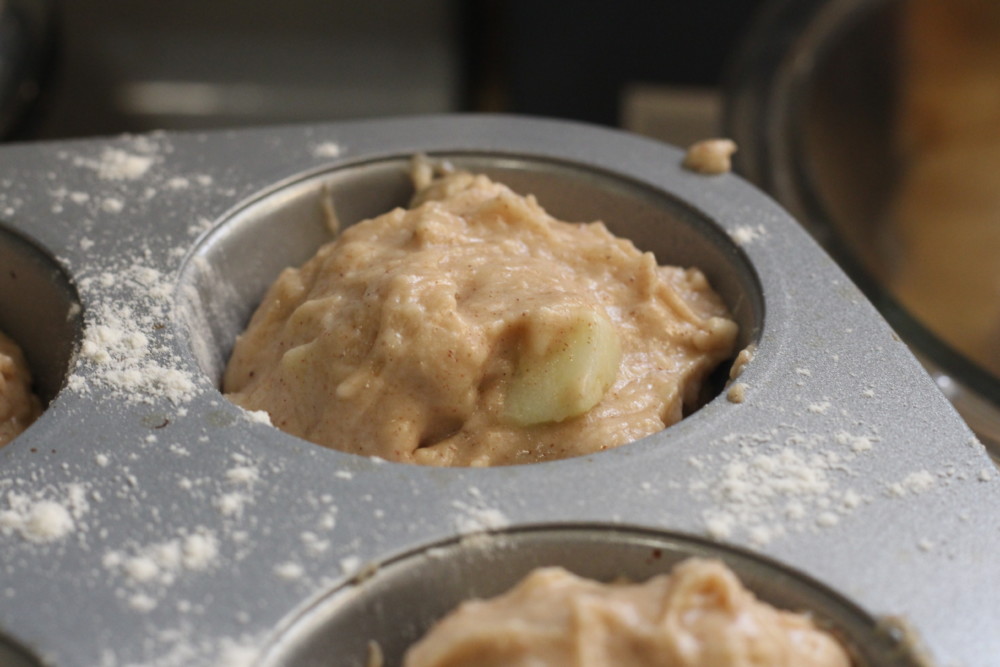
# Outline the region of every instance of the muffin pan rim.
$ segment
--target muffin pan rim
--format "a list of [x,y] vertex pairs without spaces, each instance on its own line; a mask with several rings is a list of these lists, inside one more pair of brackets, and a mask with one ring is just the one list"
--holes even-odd
[[[757,598],[780,609],[807,615],[817,622],[818,627],[829,632],[842,641],[854,660],[859,660],[859,653],[876,653],[883,658],[891,656],[891,664],[906,667],[922,664],[918,636],[904,636],[893,624],[893,620],[874,617],[847,597],[810,576],[763,554],[695,535],[634,524],[565,521],[557,523],[530,523],[515,525],[470,537],[454,536],[443,540],[414,546],[407,551],[388,555],[384,560],[367,564],[358,576],[316,594],[287,616],[262,644],[262,649],[253,663],[254,667],[277,667],[297,658],[307,644],[329,626],[330,619],[358,604],[353,598],[364,594],[370,582],[384,575],[397,580],[407,568],[429,569],[414,561],[459,560],[466,559],[490,561],[494,556],[481,554],[490,548],[484,543],[492,541],[503,556],[518,549],[528,549],[551,542],[566,541],[575,545],[611,542],[623,545],[626,550],[648,548],[654,551],[648,558],[660,562],[662,567],[650,567],[650,577],[670,573],[677,564],[689,558],[709,559],[723,562]],[[773,601],[771,594],[761,595],[742,579],[743,570],[755,570],[754,577],[759,580],[764,573],[794,581],[797,592],[793,597],[821,598],[826,611],[835,609],[838,615],[849,616],[851,625],[867,626],[872,634],[863,640],[864,649],[833,620],[815,609],[791,607]],[[489,599],[510,589],[505,587],[499,593],[484,595],[465,595],[464,600]],[[548,559],[538,558],[543,562],[535,567],[566,566]],[[688,551],[687,555],[672,554],[661,561],[661,550],[666,551]],[[363,664],[363,656],[353,654],[354,664]],[[438,556],[438,552],[467,552],[465,556],[452,553]],[[577,572],[579,568],[570,566],[569,571],[590,579]],[[522,581],[526,574],[513,577],[515,582]],[[872,663],[864,661],[857,664],[864,667]]]

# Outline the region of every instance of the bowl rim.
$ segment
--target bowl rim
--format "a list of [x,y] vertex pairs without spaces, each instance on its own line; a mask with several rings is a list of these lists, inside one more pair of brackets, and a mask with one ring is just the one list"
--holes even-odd
[[[977,433],[1000,440],[1000,379],[951,346],[907,310],[876,278],[835,230],[830,213],[819,196],[797,139],[796,111],[814,88],[810,74],[838,35],[877,11],[889,9],[897,0],[776,0],[763,7],[735,50],[724,81],[723,128],[739,143],[740,151],[734,155],[734,169],[776,198],[830,253],[914,352]],[[962,410],[969,401],[988,404],[988,409]]]

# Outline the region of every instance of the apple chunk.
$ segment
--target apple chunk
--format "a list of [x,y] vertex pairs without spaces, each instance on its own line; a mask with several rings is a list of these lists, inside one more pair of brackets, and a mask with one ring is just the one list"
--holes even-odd
[[621,349],[616,330],[606,315],[596,308],[575,306],[567,309],[542,309],[528,316],[526,329],[519,348],[515,371],[508,389],[504,413],[513,422],[523,426],[562,421],[582,414],[597,405],[615,381],[621,357]]

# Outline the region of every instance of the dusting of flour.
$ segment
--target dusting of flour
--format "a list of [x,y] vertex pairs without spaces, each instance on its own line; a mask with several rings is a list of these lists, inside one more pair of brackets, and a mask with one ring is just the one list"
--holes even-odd
[[45,489],[28,493],[10,490],[5,495],[5,506],[0,503],[0,534],[7,535],[16,534],[28,542],[39,544],[55,542],[64,539],[73,532],[89,511],[90,505],[87,496],[87,486],[82,483],[72,483],[58,489]]
[[[188,400],[195,394],[195,382],[170,347],[171,336],[169,332],[172,282],[161,272],[139,263],[114,271],[106,271],[85,277],[79,282],[82,290],[115,289],[122,297],[101,299],[86,313],[87,324],[80,350],[80,360],[88,368],[90,381],[103,386],[116,398],[128,402],[148,402],[162,396],[177,404]],[[80,391],[88,390],[81,374],[70,377],[70,386]]]

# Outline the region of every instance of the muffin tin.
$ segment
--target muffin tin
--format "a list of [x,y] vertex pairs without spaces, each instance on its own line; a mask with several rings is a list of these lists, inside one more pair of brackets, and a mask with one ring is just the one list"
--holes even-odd
[[[942,665],[989,665],[1000,652],[1000,569],[994,565],[1000,518],[996,471],[982,447],[899,339],[840,270],[779,206],[734,175],[705,176],[684,171],[680,150],[609,129],[548,120],[490,116],[437,116],[195,134],[162,134],[0,147],[0,326],[23,345],[48,405],[41,419],[0,453],[0,658],[13,665],[365,665],[369,640],[380,643],[391,665],[432,620],[466,596],[497,593],[538,564],[560,564],[588,576],[645,578],[692,554],[722,558],[763,598],[785,608],[808,610],[845,640],[860,665],[914,665],[927,656]],[[416,153],[486,173],[528,194],[562,220],[601,220],[665,263],[700,266],[729,305],[755,355],[739,377],[746,399],[727,401],[724,372],[715,379],[715,398],[675,426],[640,441],[592,456],[532,465],[484,469],[435,469],[384,462],[325,449],[278,431],[224,399],[217,388],[226,356],[264,290],[283,267],[303,262],[330,234],[329,202],[342,226],[406,203],[410,190],[406,166]]]

